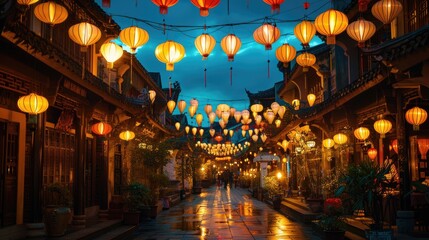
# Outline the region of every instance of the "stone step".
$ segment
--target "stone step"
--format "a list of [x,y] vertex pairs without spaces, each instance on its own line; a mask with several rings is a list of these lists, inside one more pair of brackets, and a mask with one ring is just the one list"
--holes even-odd
[[280,211],[286,215],[287,215],[301,222],[305,222],[307,223],[317,219],[321,215],[317,213],[314,213],[300,206],[297,206],[289,201],[283,200],[281,204],[281,208]]

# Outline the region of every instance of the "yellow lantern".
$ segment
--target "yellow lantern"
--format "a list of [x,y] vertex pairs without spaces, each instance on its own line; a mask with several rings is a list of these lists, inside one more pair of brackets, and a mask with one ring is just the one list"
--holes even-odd
[[176,104],[174,100],[169,100],[167,103],[167,107],[170,114],[172,114],[175,108]]
[[226,137],[228,135],[229,131],[228,129],[223,129],[223,133]]
[[183,114],[184,111],[186,107],[186,102],[184,100],[180,100],[178,104],[178,108],[181,114]]
[[376,148],[369,148],[367,151],[368,156],[371,160],[375,160],[377,156],[378,152]]
[[379,20],[384,24],[389,24],[399,15],[402,10],[402,5],[399,1],[395,0],[380,0],[373,5],[371,11],[373,16],[377,18]]
[[190,130],[190,127],[189,126],[185,126],[185,130],[186,134],[188,134]]
[[280,106],[277,102],[273,102],[270,106],[271,106],[271,110],[273,111],[276,116],[278,112],[278,111],[280,107]]
[[374,124],[374,129],[380,134],[380,138],[384,138],[386,133],[388,133],[392,128],[392,123],[389,121],[385,119],[378,119]]
[[427,111],[421,108],[417,107],[413,107],[406,112],[405,116],[406,120],[408,123],[413,125],[413,129],[416,131],[420,130],[419,129],[419,125],[423,124],[427,119]]
[[322,144],[325,148],[329,149],[332,148],[335,144],[334,140],[330,138],[326,138],[328,139],[324,139],[322,142]]
[[22,111],[26,113],[33,114],[33,115],[45,112],[48,108],[49,104],[46,98],[42,96],[38,95],[34,93],[30,93],[29,95],[23,96],[19,98],[17,102],[18,108]]
[[29,6],[33,4],[38,2],[40,0],[17,0],[17,3],[21,5]]
[[259,136],[255,134],[256,135],[252,135],[252,137],[251,137],[254,142],[257,142],[259,138]]
[[228,111],[223,111],[221,116],[225,124],[227,124],[229,120],[230,114],[230,112]]
[[206,60],[214,48],[216,44],[216,40],[210,35],[206,33],[201,34],[203,35],[198,36],[195,40],[194,44],[198,51],[202,56],[202,60]]
[[303,72],[308,72],[308,68],[312,66],[316,63],[316,59],[315,55],[312,54],[307,52],[305,52],[297,56],[296,60],[297,64],[301,66],[303,68]]
[[85,51],[87,47],[97,42],[101,37],[101,32],[99,28],[87,22],[83,22],[74,25],[69,28],[68,33],[71,40],[80,45],[83,47],[81,50]]
[[148,91],[149,93],[149,98],[151,101],[151,103],[154,103],[156,96],[156,92],[154,90],[150,90]]
[[123,48],[118,45],[112,42],[107,42],[109,43],[105,43],[101,46],[100,51],[103,57],[106,59],[107,63],[107,68],[112,70],[114,62],[120,58],[123,54]]
[[191,117],[191,118],[195,115],[196,111],[196,107],[191,105],[191,106],[188,107],[188,112]]
[[229,133],[230,137],[233,137],[234,133],[234,130],[229,130]]
[[184,46],[176,42],[169,40],[165,41],[167,42],[161,44],[156,47],[155,51],[155,55],[158,60],[166,64],[166,70],[169,71],[173,71],[174,69],[174,64],[182,60],[185,54],[185,51]]
[[208,116],[210,124],[213,124],[216,118],[216,113],[212,112],[211,113],[210,112]]
[[286,152],[286,150],[287,150],[289,145],[289,141],[285,140],[284,139],[281,143],[279,142],[278,141],[277,145],[281,146],[284,151]]
[[204,129],[202,127],[200,130],[199,128],[199,133],[201,137],[202,137],[204,133]]
[[335,44],[335,36],[340,34],[341,33],[345,30],[346,30],[348,24],[348,20],[347,16],[343,13],[339,11],[333,9],[329,9],[328,11],[322,13],[318,16],[316,17],[315,22],[315,26],[317,31],[321,34],[327,36],[327,44],[330,45]]
[[264,144],[267,139],[268,138],[266,134],[261,134],[261,139]]
[[175,125],[176,130],[179,131],[180,130],[180,126],[181,126],[180,122],[176,122]]
[[303,20],[303,21],[295,26],[294,30],[294,34],[302,44],[303,47],[305,48],[309,47],[309,44],[316,32],[316,28],[314,24],[312,22],[307,20]]
[[91,128],[92,132],[94,132],[96,134],[101,136],[109,134],[112,130],[112,126],[110,124],[103,122],[100,122],[93,124]]
[[278,129],[281,125],[281,120],[280,119],[276,119],[275,121],[275,125]]
[[254,103],[256,104],[252,104],[251,107],[251,111],[255,113],[258,113],[262,111],[263,109],[263,105],[259,103]]
[[193,127],[192,130],[191,130],[193,135],[195,136],[198,130],[196,127]]
[[196,121],[199,127],[200,126],[201,126],[203,119],[203,115],[200,113],[199,112],[196,116]]
[[281,62],[282,62],[284,67],[287,67],[289,63],[290,62],[295,58],[296,54],[296,49],[292,46],[286,43],[277,48],[275,54],[276,52],[276,58]]
[[270,125],[271,124],[272,124],[275,117],[275,115],[273,111],[272,110],[268,110],[266,113],[267,116],[266,119]]
[[239,111],[236,111],[234,114],[235,121],[238,123],[240,122],[242,115],[243,114]]
[[336,144],[340,145],[345,144],[348,140],[347,136],[346,135],[342,133],[337,133],[339,134],[334,135],[333,139]]
[[125,131],[124,131],[119,134],[119,138],[126,141],[129,141],[135,138],[135,133],[131,131],[127,130]]
[[228,57],[228,61],[234,61],[234,57],[236,53],[237,53],[241,46],[241,40],[234,34],[228,34],[228,35],[224,37],[221,41],[221,47]]
[[272,48],[272,44],[276,41],[277,41],[280,36],[280,31],[277,27],[272,25],[273,24],[265,23],[264,24],[256,29],[253,34],[253,37],[256,42],[265,46],[265,50],[271,50]]
[[365,141],[370,135],[370,130],[368,128],[364,127],[360,127],[354,130],[354,135],[358,140]]
[[300,104],[300,100],[298,99],[294,99],[291,104],[293,106],[294,110],[299,110]]
[[286,107],[284,106],[280,106],[279,111],[278,109],[278,114],[281,120],[282,118],[283,120],[284,115],[286,112]]
[[122,30],[119,34],[120,39],[124,44],[130,48],[132,54],[136,53],[136,49],[141,46],[145,44],[146,44],[149,39],[149,34],[143,29],[136,26],[132,26]]
[[206,104],[204,108],[204,110],[207,116],[209,116],[209,115],[212,111],[213,109],[211,104]]
[[311,93],[307,95],[307,98],[309,106],[311,107],[313,106],[316,99],[316,95]]
[[357,41],[358,41],[358,46],[360,47],[364,47],[364,43],[368,40],[375,34],[376,28],[375,24],[362,18],[357,19],[359,20],[353,22],[348,25],[347,30],[347,34],[353,39]]
[[41,21],[48,24],[53,25],[58,24],[63,22],[67,19],[68,15],[67,9],[61,5],[51,1],[47,1],[49,2],[42,3],[36,6],[34,10],[34,13],[36,17],[37,18]]
[[210,129],[209,132],[210,136],[213,137],[215,133],[215,129]]

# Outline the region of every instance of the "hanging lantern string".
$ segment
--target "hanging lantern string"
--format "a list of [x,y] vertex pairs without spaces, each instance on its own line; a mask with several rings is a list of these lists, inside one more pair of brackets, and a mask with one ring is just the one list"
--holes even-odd
[[207,70],[205,67],[204,72],[204,85],[205,89],[206,87],[207,83],[206,85],[207,81],[207,77],[206,74]]
[[230,67],[230,84],[232,87],[232,79],[233,75],[232,77],[233,68],[231,67]]

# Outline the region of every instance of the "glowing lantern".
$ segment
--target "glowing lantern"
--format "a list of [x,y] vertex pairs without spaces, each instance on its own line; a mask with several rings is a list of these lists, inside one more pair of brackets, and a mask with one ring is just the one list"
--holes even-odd
[[173,71],[174,69],[174,64],[182,60],[185,54],[185,51],[184,46],[176,42],[169,40],[165,41],[167,42],[161,44],[156,47],[155,51],[155,55],[158,60],[166,64],[166,70],[169,71]]
[[280,106],[279,111],[278,109],[278,114],[281,120],[282,118],[283,120],[284,115],[286,111],[286,107],[284,106]]
[[429,147],[429,139],[418,139],[417,142],[418,140],[418,144],[420,155],[421,153],[421,158],[422,160],[426,160],[427,158],[427,154]]
[[371,11],[373,16],[377,18],[379,20],[384,24],[389,24],[399,15],[402,10],[402,5],[399,1],[395,0],[380,0],[373,5]]
[[260,129],[256,128],[254,129],[254,133],[258,135],[259,134],[259,130]]
[[199,133],[201,137],[202,137],[204,133],[204,129],[202,127],[200,130],[199,128]]
[[45,97],[38,95],[34,93],[30,93],[29,95],[23,96],[19,98],[17,102],[18,108],[22,111],[26,113],[33,114],[33,115],[45,112],[48,109],[49,105],[48,101]]
[[246,123],[248,121],[250,116],[250,112],[247,110],[243,110],[242,113],[242,118]]
[[152,1],[155,5],[159,6],[161,15],[162,14],[167,14],[168,12],[168,8],[174,5],[179,1],[177,0],[152,0]]
[[220,119],[218,122],[221,128],[223,129],[226,127],[226,123],[222,120],[224,119]]
[[346,135],[342,133],[337,133],[339,134],[334,135],[333,139],[336,144],[341,145],[346,143],[348,139]]
[[193,127],[191,130],[192,134],[195,136],[198,130],[196,127]]
[[278,129],[281,125],[281,121],[282,120],[278,119],[276,120],[275,121],[275,125]]
[[274,12],[279,12],[280,10],[280,4],[281,4],[285,1],[283,0],[263,0],[265,3],[271,6],[271,11]]
[[343,13],[339,11],[333,9],[329,9],[328,11],[322,13],[318,16],[316,17],[315,22],[315,26],[317,31],[321,34],[327,36],[327,43],[328,45],[335,44],[335,36],[340,34],[341,33],[345,30],[346,30],[348,24],[348,20],[347,16]]
[[190,127],[189,126],[185,126],[185,130],[186,134],[188,134],[190,130]]
[[267,135],[265,134],[261,134],[261,139],[264,144],[267,139]]
[[307,98],[309,106],[311,107],[313,106],[316,99],[316,95],[311,93],[307,95]]
[[103,57],[106,59],[107,63],[107,68],[112,70],[114,62],[120,58],[123,54],[123,49],[118,45],[112,42],[102,44],[100,51]]
[[206,104],[204,108],[204,110],[207,115],[208,117],[209,115],[212,111],[212,109],[213,109],[211,104]]
[[210,128],[209,133],[211,136],[212,137],[213,137],[215,133],[215,129],[211,129]]
[[348,25],[347,30],[347,34],[353,39],[357,41],[358,41],[358,46],[360,47],[364,47],[364,43],[368,40],[375,34],[376,28],[375,24],[362,18],[357,19],[359,20],[353,22]]
[[252,104],[250,109],[251,109],[252,112],[257,113],[261,112],[263,109],[263,105],[259,103],[254,103],[256,104]]
[[234,134],[234,130],[229,130],[229,134],[231,138]]
[[408,123],[413,125],[413,129],[416,131],[420,130],[419,129],[419,125],[423,124],[427,119],[427,111],[421,108],[417,107],[413,107],[406,112],[405,116],[406,120]]
[[216,118],[216,114],[214,112],[210,112],[208,116],[210,124],[213,124]]
[[242,114],[240,111],[236,111],[234,114],[235,121],[238,123],[239,123],[241,118]]
[[67,19],[68,15],[67,9],[61,5],[51,1],[47,1],[49,2],[42,3],[36,6],[34,10],[34,13],[37,18],[41,21],[48,24],[53,25],[58,24],[63,22]]
[[132,26],[121,30],[121,31],[119,35],[120,40],[127,46],[130,48],[132,54],[136,53],[136,49],[141,46],[145,44],[146,44],[149,39],[149,34],[143,29],[136,26]]
[[280,106],[277,102],[273,102],[270,106],[271,106],[271,108],[275,115],[277,115],[278,111],[280,107]]
[[197,110],[198,108],[199,103],[198,100],[196,98],[194,98],[190,100],[190,103],[193,107],[194,105]]
[[256,125],[260,125],[262,120],[262,116],[260,115],[256,115],[255,118],[255,123]]
[[282,62],[284,67],[287,67],[289,63],[290,62],[295,58],[296,54],[296,49],[292,46],[286,43],[277,48],[275,54],[276,54],[276,58],[281,62]]
[[295,26],[294,30],[294,34],[302,44],[303,47],[305,48],[309,47],[309,44],[316,32],[316,28],[314,24],[311,21],[305,20]]
[[217,135],[214,139],[219,143],[220,142],[224,139],[223,138],[221,135]]
[[332,148],[335,144],[334,140],[330,138],[326,138],[328,139],[324,139],[322,142],[322,144],[325,148],[329,149]]
[[226,137],[228,135],[229,131],[228,129],[223,129],[223,133]]
[[171,100],[170,99],[167,103],[167,107],[170,114],[172,114],[174,110],[176,105],[175,101]]
[[242,137],[245,137],[246,135],[246,130],[242,130]]
[[223,111],[222,114],[222,118],[225,124],[227,124],[230,116],[230,112],[228,111]]
[[200,126],[201,126],[203,118],[203,115],[200,113],[199,112],[196,116],[196,121],[199,127]]
[[274,112],[270,110],[267,111],[267,116],[266,118],[269,124],[272,124],[273,120],[274,120],[275,116]]
[[396,154],[398,154],[398,140],[396,139],[394,139],[391,144],[392,147]]
[[191,118],[195,115],[196,111],[196,107],[191,105],[191,106],[188,107],[188,112],[191,117]]
[[201,34],[203,35],[198,36],[195,40],[194,44],[198,51],[202,56],[203,58],[201,59],[206,60],[214,48],[216,44],[216,40],[213,37],[206,33]]
[[181,126],[180,122],[176,122],[175,125],[176,130],[179,131],[180,130],[180,126]]
[[103,122],[99,122],[97,123],[92,125],[91,130],[96,134],[101,136],[109,134],[112,130],[112,126],[110,124]]
[[180,100],[178,103],[178,108],[181,114],[183,114],[184,111],[186,107],[186,102],[184,100]]
[[38,2],[40,0],[17,0],[17,3],[21,5],[29,6],[33,4]]
[[228,57],[228,61],[234,61],[234,57],[236,53],[237,53],[241,46],[241,40],[233,34],[229,34],[221,40],[221,47]]
[[383,119],[378,119],[374,124],[374,129],[380,134],[380,138],[384,138],[386,133],[388,133],[392,128],[392,123],[390,121]]
[[377,154],[378,152],[376,148],[369,148],[367,151],[368,156],[371,160],[375,160],[377,158]]
[[253,37],[255,41],[265,46],[265,50],[271,50],[272,48],[272,43],[276,42],[280,36],[280,31],[277,27],[272,25],[268,23],[264,23],[264,24],[256,29],[253,34]]
[[277,145],[281,146],[284,151],[286,151],[287,150],[289,145],[289,141],[285,140],[283,140],[280,144],[278,141]]
[[234,115],[236,111],[236,109],[234,108],[230,108],[230,112],[229,110],[231,116],[235,116]]
[[291,104],[293,106],[294,110],[299,110],[300,104],[300,100],[298,99],[294,99]]
[[298,64],[303,68],[303,72],[307,72],[309,67],[313,66],[316,62],[316,58],[313,54],[306,52],[303,53],[297,56],[296,60],[297,64]]
[[151,103],[154,103],[156,96],[156,92],[154,90],[150,90],[148,91],[149,93],[149,98],[151,101]]
[[359,140],[364,141],[369,137],[370,133],[369,129],[365,127],[360,127],[354,130],[354,136]]
[[253,134],[253,130],[251,129],[248,130],[249,136],[252,136]]
[[256,135],[252,135],[252,140],[255,142],[257,142],[259,138],[259,136],[255,134]]
[[82,46],[84,48],[81,50],[85,51],[86,47],[87,47],[97,42],[101,37],[101,32],[99,28],[87,22],[83,22],[74,25],[69,28],[68,33],[71,40],[78,44]]
[[193,4],[200,9],[200,15],[204,17],[208,16],[209,14],[209,9],[216,7],[220,2],[220,0],[191,0],[192,5]]
[[125,131],[124,131],[119,134],[119,138],[126,141],[129,141],[135,138],[135,133],[131,131],[127,130]]

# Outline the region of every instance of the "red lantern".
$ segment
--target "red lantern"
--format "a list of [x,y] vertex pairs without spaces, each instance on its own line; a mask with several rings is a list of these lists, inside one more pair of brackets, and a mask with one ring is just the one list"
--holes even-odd
[[208,16],[209,14],[209,9],[216,7],[220,2],[220,0],[191,0],[192,5],[193,4],[200,9],[200,15],[204,17]]
[[377,156],[377,149],[373,148],[369,148],[367,152],[368,156],[371,160],[375,160]]
[[216,135],[214,138],[219,144],[223,139],[223,137],[219,134],[220,135]]
[[271,11],[274,12],[279,12],[280,10],[280,4],[281,4],[285,1],[283,0],[263,0],[265,3],[271,6]]
[[427,152],[429,148],[429,139],[418,139],[418,143],[419,151],[421,155],[421,159],[424,160],[428,159],[427,158],[426,155],[427,157]]
[[96,134],[101,136],[109,134],[112,130],[112,126],[110,124],[103,122],[99,122],[97,123],[92,125],[91,130]]
[[156,5],[160,7],[160,13],[163,14],[167,14],[168,12],[168,7],[170,7],[174,5],[179,1],[177,0],[152,0],[152,2]]
[[396,139],[392,141],[391,145],[396,154],[398,154],[398,140]]

